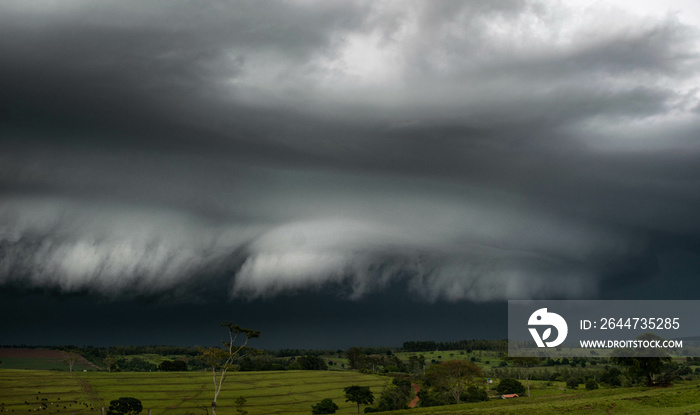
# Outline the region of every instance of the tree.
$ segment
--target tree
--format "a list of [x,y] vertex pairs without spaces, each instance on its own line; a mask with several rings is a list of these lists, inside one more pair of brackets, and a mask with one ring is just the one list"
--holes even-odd
[[605,368],[605,372],[600,376],[600,381],[609,385],[610,386],[621,386],[621,381],[620,376],[622,373],[618,368],[614,367],[608,367],[606,364]]
[[312,414],[317,415],[329,414],[333,414],[339,409],[338,405],[333,402],[331,398],[325,398],[317,404],[312,406]]
[[449,403],[445,397],[440,393],[430,388],[422,388],[416,394],[419,398],[419,403],[420,407],[428,407],[446,405]]
[[71,351],[65,351],[61,354],[63,354],[63,362],[69,365],[69,371],[72,372],[75,364],[80,358],[81,357],[78,353]]
[[570,377],[566,382],[567,386],[572,389],[576,389],[580,383],[580,378],[574,377]]
[[487,392],[482,388],[480,388],[475,385],[470,385],[467,389],[465,394],[462,396],[462,400],[466,402],[474,402],[487,401],[489,400]]
[[501,380],[496,388],[499,394],[522,394],[525,392],[525,388],[522,383],[517,380],[513,378],[508,378]]
[[131,397],[120,397],[119,399],[111,401],[107,414],[110,415],[136,415],[140,413],[143,409],[141,401],[135,398]]
[[369,387],[365,387],[356,385],[353,385],[348,387],[344,388],[346,402],[352,402],[357,403],[358,409],[358,414],[360,413],[359,410],[361,404],[368,405],[372,404],[374,401],[374,396]]
[[459,405],[462,394],[466,391],[473,378],[478,376],[482,376],[482,371],[473,362],[462,360],[453,360],[444,362],[430,366],[426,372],[425,377],[429,384],[448,392]]
[[[231,322],[227,322],[220,325],[228,329],[229,341],[222,341],[224,348],[216,347],[205,349],[200,347],[200,358],[211,368],[214,387],[214,398],[211,405],[212,409],[212,415],[216,415],[216,403],[228,371],[232,368],[234,359],[244,350],[251,339],[260,337],[260,331],[242,328],[238,325],[235,325]],[[244,335],[245,339],[241,345],[238,346],[234,344],[239,337]]]
[[247,401],[246,397],[240,396],[235,400],[236,411],[241,415],[245,415],[249,412],[248,411],[243,409],[243,408],[247,402]]
[[662,373],[666,363],[671,361],[671,357],[612,357],[611,362],[618,365],[626,367],[631,378],[637,380],[643,377],[646,381],[647,386],[654,386],[656,376]]
[[417,374],[424,374],[425,362],[426,361],[425,356],[421,354],[416,356],[409,356],[409,363],[410,371]]
[[585,384],[586,389],[589,390],[594,390],[599,388],[599,386],[597,382],[593,379],[588,379]]
[[117,359],[111,356],[110,356],[103,358],[103,362],[109,372],[111,372],[117,368]]
[[321,358],[317,356],[306,355],[299,358],[297,360],[302,370],[327,370],[328,368],[326,362]]
[[512,360],[514,364],[519,367],[525,368],[526,370],[525,376],[527,385],[527,396],[530,397],[530,387],[529,382],[531,378],[531,374],[528,368],[535,366],[541,363],[542,359],[538,357],[513,357]]
[[[611,357],[611,362],[620,366],[626,367],[628,375],[632,378],[637,381],[643,377],[646,381],[647,386],[654,386],[656,377],[664,372],[666,365],[672,361],[671,357],[666,354],[662,349],[637,349],[633,350],[627,349],[620,349],[618,353],[632,354],[633,356],[626,356],[622,357],[618,356]],[[644,333],[635,338],[638,340],[662,340],[662,338],[653,333]],[[640,357],[634,356],[635,353],[648,355],[651,354],[656,356]]]
[[[396,410],[408,408],[408,404],[413,395],[413,389],[410,380],[404,379],[394,378],[391,384],[387,385],[380,396],[378,404],[375,412]],[[366,408],[364,412],[369,412]]]
[[367,367],[367,357],[361,349],[356,347],[351,347],[346,353],[348,360],[350,368],[358,370],[363,369]]
[[165,360],[159,366],[160,371],[187,371],[187,365],[185,361],[181,360]]

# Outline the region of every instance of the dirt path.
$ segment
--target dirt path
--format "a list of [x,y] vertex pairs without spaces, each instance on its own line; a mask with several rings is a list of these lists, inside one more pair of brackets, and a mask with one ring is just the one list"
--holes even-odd
[[[420,399],[418,396],[415,396],[411,402],[408,405],[409,408],[415,408],[417,405]],[[412,386],[416,394],[420,391],[420,386],[416,384],[412,384]]]
[[104,402],[95,389],[92,387],[88,381],[77,376],[74,376],[79,383],[83,392],[87,399],[94,408],[99,411],[99,408],[106,407]]

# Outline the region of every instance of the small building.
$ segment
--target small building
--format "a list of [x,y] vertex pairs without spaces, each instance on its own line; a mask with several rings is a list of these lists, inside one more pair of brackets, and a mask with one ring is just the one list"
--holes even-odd
[[502,397],[500,398],[504,399],[519,398],[519,395],[517,394],[505,394],[500,396]]

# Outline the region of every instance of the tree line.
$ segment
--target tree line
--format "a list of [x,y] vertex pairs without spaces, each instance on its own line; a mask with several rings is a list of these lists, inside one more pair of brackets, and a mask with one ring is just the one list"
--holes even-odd
[[444,342],[428,341],[408,341],[403,343],[402,351],[409,352],[446,351],[451,350],[465,350],[470,353],[473,350],[504,352],[508,349],[508,339],[494,340],[476,339],[478,340],[464,340]]

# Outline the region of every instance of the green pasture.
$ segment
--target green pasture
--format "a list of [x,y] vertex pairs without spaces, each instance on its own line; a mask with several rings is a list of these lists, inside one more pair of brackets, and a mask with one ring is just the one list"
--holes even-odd
[[433,360],[438,363],[440,362],[456,360],[471,360],[471,358],[475,358],[475,364],[483,369],[498,367],[501,362],[498,352],[477,350],[473,350],[470,354],[463,350],[449,350],[445,351],[410,352],[399,352],[394,354],[406,363],[410,356],[414,356],[421,355],[425,356],[426,363],[430,364]]
[[[100,407],[109,405],[109,401],[126,395],[142,400],[145,415],[150,408],[153,415],[195,413],[204,415],[203,406],[209,406],[213,396],[213,384],[210,372],[119,372],[115,373],[99,372],[73,372],[0,370],[0,408],[7,412],[24,413],[39,411],[68,414],[101,414]],[[340,408],[337,414],[351,414],[357,411],[356,405],[345,402],[343,388],[352,385],[370,386],[377,398],[389,378],[352,372],[324,371],[283,371],[279,372],[234,372],[226,380],[218,401],[218,415],[237,414],[232,402],[241,395],[247,399],[246,409],[249,415],[264,414],[309,414],[311,406],[326,398],[332,398]],[[40,410],[43,403],[47,406]]]
[[7,413],[22,414],[37,412],[69,414],[73,412],[77,414],[90,413],[90,402],[75,375],[66,371],[24,370],[1,369],[0,374],[0,411]]
[[700,414],[700,382],[679,382],[672,387],[664,388],[637,387],[631,388],[609,388],[590,391],[584,389],[570,390],[562,390],[555,385],[548,394],[546,389],[538,389],[538,393],[529,398],[525,397],[507,400],[495,399],[485,402],[398,411],[391,412],[392,415],[419,415],[424,414],[447,415],[477,414],[500,415],[531,414],[545,415],[552,414],[636,414],[643,415],[660,414],[665,415]]
[[[153,415],[205,414],[203,407],[209,406],[214,393],[210,372],[79,372],[0,369],[0,411],[9,415],[38,412],[81,415],[101,415],[101,406],[108,406],[109,401],[126,395],[142,400],[145,415],[151,410]],[[484,402],[392,412],[392,414],[509,414],[528,413],[547,414],[580,413],[606,414],[611,413],[644,414],[700,414],[700,381],[680,382],[669,388],[604,388],[592,391],[585,390],[582,386],[575,390],[567,389],[563,382],[530,381],[532,398],[524,397],[510,400],[494,399]],[[354,384],[371,387],[377,399],[388,381],[386,377],[360,374],[352,371],[281,371],[277,372],[233,372],[227,379],[219,399],[218,415],[237,414],[233,402],[241,395],[249,401],[244,408],[249,415],[264,414],[309,414],[311,406],[326,398],[332,398],[340,408],[337,414],[354,414],[358,407],[345,401],[342,388]],[[491,387],[492,396],[496,395],[492,388],[498,384],[496,379]]]

